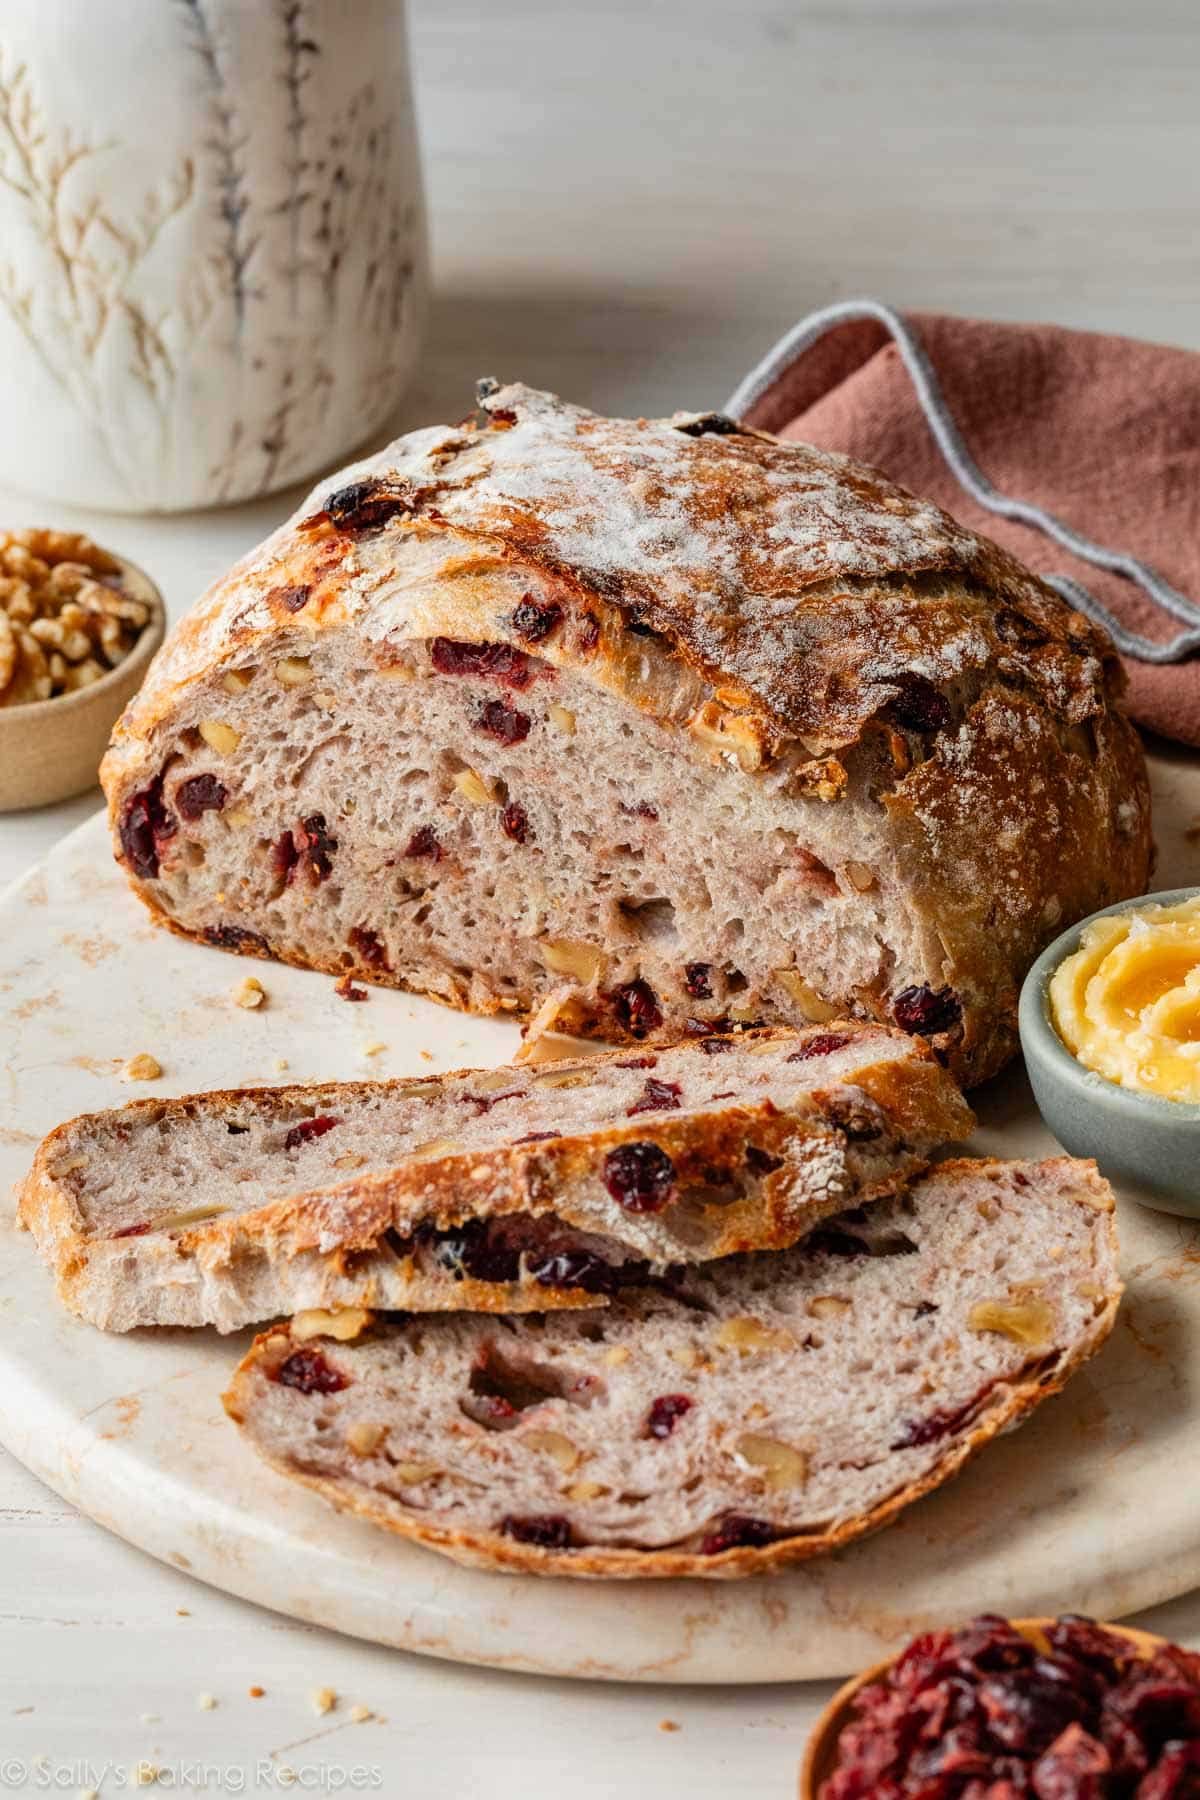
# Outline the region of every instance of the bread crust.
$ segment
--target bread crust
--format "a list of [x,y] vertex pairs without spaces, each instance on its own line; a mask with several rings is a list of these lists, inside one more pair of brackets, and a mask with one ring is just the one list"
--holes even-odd
[[[430,1279],[393,1256],[376,1256],[390,1231],[405,1235],[424,1222],[446,1229],[468,1218],[552,1214],[567,1225],[595,1233],[597,1217],[578,1202],[578,1190],[616,1145],[650,1137],[672,1157],[683,1186],[711,1167],[738,1166],[748,1136],[783,1163],[738,1201],[710,1209],[715,1228],[706,1249],[711,1256],[786,1247],[825,1216],[888,1191],[926,1166],[926,1156],[900,1148],[912,1139],[930,1146],[967,1137],[975,1121],[952,1080],[925,1046],[902,1041],[903,1061],[881,1058],[853,1071],[846,1084],[876,1101],[898,1140],[894,1166],[886,1178],[816,1195],[803,1183],[805,1151],[846,1145],[838,1094],[820,1088],[802,1096],[787,1114],[768,1101],[675,1118],[669,1113],[537,1144],[509,1143],[420,1160],[198,1224],[175,1235],[115,1238],[90,1232],[68,1176],[55,1172],[89,1115],[59,1125],[40,1145],[19,1197],[18,1215],[54,1272],[58,1296],[72,1312],[106,1329],[124,1330],[139,1324],[199,1325],[212,1322],[227,1331],[304,1306],[407,1310],[536,1311],[603,1304],[602,1298],[581,1288]],[[338,1083],[227,1090],[172,1100],[140,1100],[121,1110],[123,1118],[172,1122],[198,1106],[217,1113],[261,1094],[283,1108],[295,1101],[326,1112],[379,1088],[406,1088],[410,1081]],[[247,1311],[237,1280],[240,1268],[264,1266],[278,1283],[270,1304]],[[770,1028],[742,1035],[743,1043],[802,1041],[805,1034]],[[621,1057],[617,1052],[564,1061],[555,1068],[588,1070]],[[838,1032],[850,1038],[872,1035],[874,1028],[849,1021]],[[183,1264],[196,1265],[198,1282],[180,1283]],[[225,1285],[230,1291],[227,1306],[214,1301]],[[447,1083],[470,1071],[453,1071],[437,1079]]]
[[[998,1434],[1019,1424],[1040,1402],[1061,1390],[1073,1373],[1101,1347],[1115,1321],[1123,1289],[1118,1280],[1085,1336],[1048,1362],[1039,1358],[1020,1382],[1002,1384],[989,1397],[966,1437],[949,1448],[931,1469],[863,1514],[823,1533],[782,1539],[763,1547],[741,1547],[705,1557],[692,1551],[583,1548],[566,1552],[522,1544],[495,1532],[440,1528],[413,1514],[405,1516],[374,1505],[362,1492],[300,1468],[255,1446],[280,1473],[309,1487],[329,1503],[465,1565],[504,1572],[597,1579],[662,1578],[732,1579],[768,1574],[834,1551],[889,1524],[900,1512],[954,1476]],[[238,1367],[222,1401],[231,1420],[242,1426],[252,1403],[253,1387],[265,1358],[280,1359],[293,1345],[285,1326],[259,1334]],[[1047,1166],[1075,1169],[1088,1190],[1079,1200],[1104,1216],[1108,1248],[1115,1259],[1117,1243],[1113,1195],[1094,1163],[1062,1157]],[[960,1157],[938,1166],[948,1174],[979,1168],[978,1160]]]
[[[535,653],[696,734],[755,774],[798,743],[836,792],[843,753],[871,735],[894,748],[881,798],[901,853],[921,873],[910,902],[932,944],[940,940],[963,1007],[962,1026],[933,1036],[963,1080],[983,1080],[1015,1050],[1018,983],[1041,946],[1070,920],[1145,888],[1151,849],[1148,786],[1140,744],[1120,705],[1125,679],[1108,638],[1005,552],[863,465],[807,446],[683,414],[668,422],[606,420],[519,385],[485,396],[478,426],[417,431],[322,485],[291,520],[217,583],[175,630],[116,729],[102,772],[119,859],[121,807],[158,769],[162,735],[194,686],[236,664],[346,629],[357,635],[367,665],[387,671],[407,641],[442,634],[529,649],[512,622],[521,595],[553,603],[566,621]],[[923,732],[896,727],[914,683],[939,696],[939,723]],[[626,1035],[609,1013],[580,1006],[572,1028],[618,1041]],[[176,931],[153,880],[129,878],[148,908]],[[482,1013],[499,1010],[495,999],[461,990],[434,996]],[[340,963],[281,947],[282,959],[340,974]],[[861,995],[863,1015],[887,1019],[888,996]],[[403,986],[388,970],[362,969],[362,980]],[[652,651],[660,679],[634,678]],[[539,997],[516,994],[522,1017]]]

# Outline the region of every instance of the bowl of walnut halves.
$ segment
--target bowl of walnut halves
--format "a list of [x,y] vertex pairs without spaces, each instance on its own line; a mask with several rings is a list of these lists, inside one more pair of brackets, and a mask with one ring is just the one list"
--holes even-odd
[[158,590],[142,570],[79,534],[45,529],[0,531],[0,812],[49,804],[79,794],[96,783],[98,766],[116,719],[139,687],[164,634],[164,607]]

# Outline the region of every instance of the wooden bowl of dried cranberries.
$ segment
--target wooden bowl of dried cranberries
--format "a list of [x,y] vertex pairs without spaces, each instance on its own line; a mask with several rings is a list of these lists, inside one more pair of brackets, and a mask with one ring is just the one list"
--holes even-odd
[[899,1655],[855,1678],[840,1690],[815,1726],[801,1771],[799,1800],[1200,1800],[1200,1656],[1134,1629],[1072,1617],[1013,1621],[984,1614],[958,1630],[941,1630],[918,1637]]
[[54,803],[93,786],[115,720],[139,687],[164,634],[165,618],[161,594],[142,570],[80,534],[39,528],[0,532],[0,812]]

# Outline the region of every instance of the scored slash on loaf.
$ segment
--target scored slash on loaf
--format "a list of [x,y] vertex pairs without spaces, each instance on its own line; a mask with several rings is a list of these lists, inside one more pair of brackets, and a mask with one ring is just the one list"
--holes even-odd
[[685,1270],[676,1292],[632,1292],[617,1309],[498,1321],[470,1314],[370,1323],[350,1342],[283,1325],[262,1333],[236,1373],[225,1404],[256,1450],[278,1469],[341,1507],[465,1563],[539,1573],[591,1576],[735,1576],[761,1572],[826,1552],[886,1523],[1059,1387],[1109,1334],[1120,1296],[1111,1191],[1092,1165],[1064,1158],[1044,1163],[947,1162],[899,1193],[825,1223],[792,1250],[724,1259]]
[[926,1036],[964,1081],[984,1080],[1015,1050],[1019,980],[1041,947],[1070,921],[1144,888],[1150,852],[1148,787],[1140,744],[1121,707],[1123,674],[1106,637],[1006,553],[859,463],[700,414],[663,421],[605,419],[524,386],[487,387],[473,422],[414,432],[320,487],[298,513],[216,585],[179,626],[117,730],[103,769],[116,850],[140,898],[172,928],[223,948],[418,991],[481,1013],[506,1012],[612,1040],[659,1041],[745,1022],[801,1024],[852,1014]]
[[789,1244],[825,1215],[887,1192],[923,1166],[940,1143],[965,1139],[974,1122],[953,1081],[922,1042],[883,1027],[849,1023],[836,1027],[712,1037],[669,1048],[402,1081],[238,1091],[136,1105],[71,1121],[43,1142],[23,1190],[20,1209],[72,1310],[112,1331],[150,1324],[241,1326],[302,1308],[368,1307],[518,1311],[585,1304],[679,1264]]

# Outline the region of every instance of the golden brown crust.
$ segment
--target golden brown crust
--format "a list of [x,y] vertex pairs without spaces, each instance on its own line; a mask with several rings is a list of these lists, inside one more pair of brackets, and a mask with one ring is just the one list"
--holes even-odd
[[[751,1249],[786,1248],[814,1224],[848,1204],[844,1188],[795,1197],[796,1167],[806,1153],[842,1142],[844,1097],[815,1089],[785,1115],[768,1102],[673,1118],[669,1114],[541,1143],[508,1145],[404,1162],[396,1168],[200,1223],[169,1238],[138,1239],[139,1258],[158,1257],[165,1269],[179,1259],[194,1259],[210,1269],[235,1268],[241,1259],[264,1259],[275,1267],[303,1257],[329,1272],[328,1292],[314,1295],[313,1304],[381,1306],[376,1270],[355,1264],[377,1249],[390,1232],[409,1233],[420,1222],[448,1229],[467,1218],[552,1213],[569,1226],[595,1231],[597,1218],[576,1203],[576,1195],[614,1146],[651,1135],[675,1162],[681,1188],[713,1181],[713,1170],[740,1171],[748,1138],[785,1162],[734,1203],[694,1207],[693,1223],[704,1232],[705,1255],[717,1258]],[[76,1138],[87,1117],[60,1125],[40,1145],[20,1194],[18,1215],[55,1273],[59,1296],[70,1309],[103,1324],[96,1303],[113,1282],[113,1263],[128,1251],[129,1243],[91,1234],[70,1185],[55,1171],[66,1142]],[[854,1069],[847,1082],[878,1101],[898,1142],[894,1166],[886,1178],[859,1187],[854,1202],[873,1199],[923,1168],[925,1157],[903,1150],[908,1138],[931,1144],[965,1139],[974,1119],[952,1080],[924,1045],[904,1043],[902,1064],[889,1059],[881,1041],[879,1062]],[[402,1299],[406,1307],[496,1311],[541,1310],[604,1303],[578,1288],[475,1282],[437,1288],[414,1272]],[[177,1099],[136,1101],[124,1110],[129,1117],[171,1122],[198,1106],[215,1111],[255,1096],[256,1090],[235,1089]],[[327,1083],[260,1090],[282,1109],[294,1102],[328,1112],[379,1083]],[[743,1034],[742,1042],[770,1042],[821,1034],[768,1029]],[[591,1068],[622,1055],[615,1051],[596,1057],[565,1060],[555,1068]],[[868,1036],[873,1028],[847,1021],[838,1034]],[[444,1083],[467,1071],[438,1077]]]
[[[1006,553],[868,468],[814,448],[683,416],[673,421],[606,420],[520,386],[486,396],[478,426],[418,431],[324,485],[297,515],[219,582],[179,625],[117,729],[102,771],[115,836],[124,798],[152,776],[162,753],[155,741],[198,680],[280,645],[345,628],[359,635],[365,663],[388,669],[410,639],[443,633],[525,647],[512,622],[514,601],[526,590],[561,607],[565,623],[536,653],[690,729],[752,773],[798,740],[811,760],[813,790],[834,804],[846,774],[835,753],[871,738],[889,775],[878,789],[901,853],[923,872],[917,905],[930,931],[941,933],[968,1011],[963,1028],[935,1040],[961,1078],[977,1082],[1000,1066],[1015,1046],[1015,993],[1031,959],[1063,923],[1145,887],[1151,850],[1148,791],[1139,741],[1121,709],[1122,669],[1106,636]],[[579,1019],[578,1030],[619,1040],[617,1020],[597,1014]],[[649,655],[664,679],[639,686],[630,669]],[[888,996],[861,996],[863,1014],[887,1018]],[[130,879],[153,913],[165,912],[153,884]],[[436,998],[483,1011],[491,1004],[458,990]],[[400,986],[386,971],[361,970],[362,980]],[[512,994],[525,1016],[543,996]],[[998,839],[1007,868],[1001,881],[991,859]]]
[[[591,1547],[563,1552],[522,1544],[498,1533],[437,1527],[415,1514],[404,1517],[373,1504],[368,1495],[290,1464],[284,1457],[266,1457],[282,1474],[305,1484],[335,1506],[469,1566],[530,1574],[607,1579],[644,1578],[689,1578],[724,1579],[768,1574],[836,1550],[887,1525],[903,1510],[950,1479],[999,1433],[1020,1423],[1039,1403],[1062,1389],[1076,1369],[1100,1348],[1115,1322],[1122,1292],[1119,1285],[1107,1298],[1088,1335],[1050,1366],[1035,1360],[1022,1380],[1001,1385],[987,1401],[966,1439],[952,1446],[924,1476],[893,1493],[866,1513],[825,1532],[782,1539],[764,1547],[742,1547],[707,1556],[688,1550],[648,1551]],[[252,1403],[252,1389],[265,1359],[277,1363],[293,1348],[285,1326],[260,1334],[236,1370],[222,1403],[230,1417],[241,1425]],[[1063,1158],[1048,1162],[1087,1172],[1094,1187],[1080,1202],[1107,1214],[1107,1234],[1113,1257],[1116,1253],[1115,1209],[1111,1193],[1093,1163]],[[971,1170],[979,1164],[963,1157],[939,1166],[945,1171]]]
[[1124,719],[1103,713],[1082,724],[1065,724],[1025,694],[988,686],[969,709],[955,734],[944,733],[933,756],[916,766],[884,800],[902,856],[936,924],[947,957],[946,980],[965,1000],[963,1058],[970,1066],[997,1068],[1017,1048],[1017,1006],[1022,975],[1046,943],[1071,921],[1143,889],[1151,850],[1149,784],[1140,747]]

